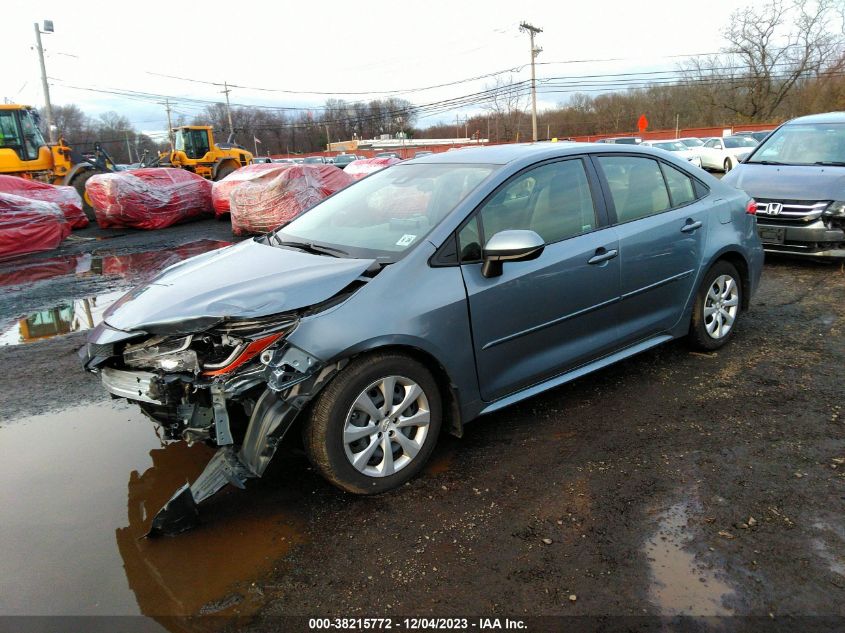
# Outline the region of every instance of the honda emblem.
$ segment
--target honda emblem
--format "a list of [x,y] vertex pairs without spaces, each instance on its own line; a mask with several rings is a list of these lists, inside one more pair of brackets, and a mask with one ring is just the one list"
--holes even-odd
[[770,216],[778,216],[781,212],[784,204],[777,202],[768,203],[766,210],[766,214]]

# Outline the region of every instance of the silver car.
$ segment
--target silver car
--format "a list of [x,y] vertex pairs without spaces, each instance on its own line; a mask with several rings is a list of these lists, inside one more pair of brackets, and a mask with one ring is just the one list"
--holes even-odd
[[153,532],[179,532],[197,522],[197,505],[228,483],[239,486],[264,473],[282,438],[295,426],[301,429],[310,460],[329,481],[347,491],[368,495],[398,487],[421,470],[442,430],[460,436],[466,423],[672,339],[689,336],[695,347],[711,350],[726,344],[758,284],[763,258],[751,199],[669,153],[635,146],[538,144],[473,149],[427,156],[396,164],[343,189],[272,233],[176,264],[116,302],[80,354],[111,394],[134,401],[174,440],[205,441],[220,447],[197,481],[178,490],[153,521]]
[[743,190],[757,199],[759,210],[759,232],[766,251],[815,258],[845,258],[845,113],[835,112],[802,117],[789,121],[770,134],[745,161],[725,176],[723,182]]

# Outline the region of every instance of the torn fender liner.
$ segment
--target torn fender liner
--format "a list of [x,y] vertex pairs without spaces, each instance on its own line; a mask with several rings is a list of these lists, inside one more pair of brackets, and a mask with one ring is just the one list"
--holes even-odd
[[258,400],[249,422],[243,445],[237,453],[232,445],[220,448],[194,483],[181,487],[155,516],[148,536],[167,534],[174,535],[196,526],[199,520],[197,505],[217,492],[228,483],[243,489],[248,479],[262,476],[274,454],[279,443],[302,409],[348,361],[341,361],[332,365],[315,369],[313,374],[300,380],[281,393],[268,388]]
[[243,489],[248,478],[252,476],[240,462],[229,445],[217,451],[193,485],[186,484],[179,488],[154,518],[147,537],[165,534],[174,535],[191,529],[199,523],[199,512],[196,505],[211,496],[228,483]]

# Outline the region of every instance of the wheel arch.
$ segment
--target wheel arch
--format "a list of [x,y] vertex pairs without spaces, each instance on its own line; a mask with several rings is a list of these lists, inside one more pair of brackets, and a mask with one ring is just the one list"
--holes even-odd
[[351,360],[377,353],[398,353],[409,357],[420,363],[430,371],[438,386],[444,407],[444,428],[448,429],[451,434],[460,438],[463,434],[463,417],[461,411],[461,403],[458,388],[447,370],[432,352],[410,342],[380,341],[373,341],[357,346],[339,356],[346,360]]
[[233,166],[235,170],[241,167],[240,163],[235,157],[226,157],[220,159],[216,161],[212,168],[212,180],[216,181],[219,170],[223,167],[229,165]]
[[704,276],[714,266],[721,261],[725,261],[733,265],[739,274],[741,282],[741,307],[743,311],[748,310],[750,305],[751,293],[751,283],[749,263],[746,257],[739,251],[728,248],[718,253],[709,263],[707,267],[703,272]]
[[63,185],[70,186],[75,177],[82,173],[86,171],[93,171],[94,167],[86,163],[77,163],[70,169],[63,179]]

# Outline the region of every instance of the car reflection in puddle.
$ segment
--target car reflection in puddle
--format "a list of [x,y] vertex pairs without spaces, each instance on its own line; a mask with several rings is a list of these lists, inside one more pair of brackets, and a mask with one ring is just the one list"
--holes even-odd
[[117,277],[125,281],[121,289],[99,295],[70,299],[56,306],[27,315],[0,334],[0,345],[14,345],[33,342],[60,335],[91,329],[102,321],[103,313],[133,285],[144,281],[170,265],[200,254],[228,246],[230,242],[211,240],[199,240],[165,251],[160,250],[120,255],[97,255],[85,254],[69,258],[57,258],[21,264],[12,268],[8,263],[0,267],[0,286],[20,285],[71,274],[80,277],[94,275]]
[[200,443],[190,447],[183,442],[162,444],[153,425],[136,407],[105,402],[26,418],[4,419],[0,431],[0,504],[4,509],[3,554],[0,558],[0,610],[5,615],[149,615],[170,631],[181,631],[185,623],[171,616],[218,613],[247,615],[259,605],[263,595],[252,583],[261,579],[293,546],[304,540],[301,509],[311,492],[305,486],[281,486],[275,477],[229,498],[222,492],[220,504],[210,504],[205,524],[179,538],[144,539],[154,512],[166,500],[161,495],[200,472],[213,450]]

